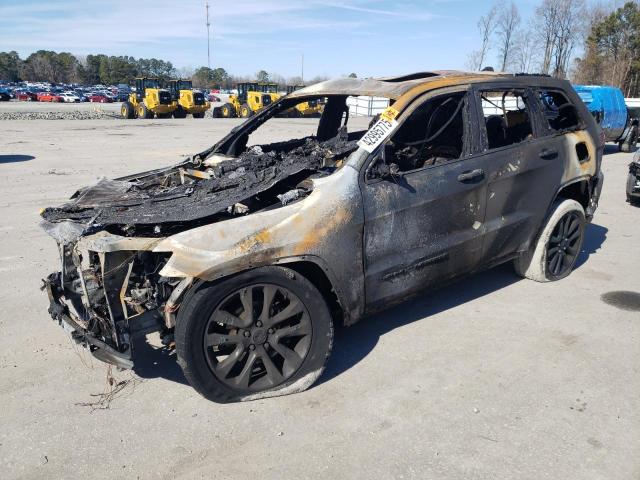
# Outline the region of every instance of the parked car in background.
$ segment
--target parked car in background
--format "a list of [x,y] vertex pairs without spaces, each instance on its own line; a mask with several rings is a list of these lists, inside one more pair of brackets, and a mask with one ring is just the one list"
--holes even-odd
[[11,92],[7,89],[0,88],[0,101],[7,101],[11,100]]
[[629,152],[635,149],[639,134],[639,126],[638,119],[632,116],[625,102],[624,94],[619,88],[608,86],[574,85],[574,88],[602,129],[604,133],[606,141],[618,143],[619,151]]
[[58,94],[57,94],[50,92],[42,92],[37,95],[37,97],[38,101],[43,102],[62,102],[64,101],[62,97]]
[[112,99],[101,93],[92,93],[87,97],[89,102],[96,103],[112,103],[113,101]]
[[64,92],[59,95],[63,98],[64,103],[65,102],[70,103],[76,103],[80,102],[80,98],[74,93],[70,92]]
[[16,93],[16,99],[20,101],[37,101],[38,97],[36,93],[29,91],[20,91]]

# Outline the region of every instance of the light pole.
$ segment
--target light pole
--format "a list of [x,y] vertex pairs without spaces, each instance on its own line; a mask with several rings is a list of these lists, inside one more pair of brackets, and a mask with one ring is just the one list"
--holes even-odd
[[206,9],[206,16],[207,38],[207,63],[209,70],[211,66],[210,61],[210,32],[209,11],[209,4],[207,1],[205,5]]

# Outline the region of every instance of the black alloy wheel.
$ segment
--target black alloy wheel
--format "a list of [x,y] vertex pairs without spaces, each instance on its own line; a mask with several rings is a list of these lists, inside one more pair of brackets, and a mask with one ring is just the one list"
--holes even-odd
[[547,246],[546,259],[546,263],[548,275],[552,278],[561,278],[567,275],[573,267],[580,251],[582,243],[584,228],[584,222],[577,211],[568,211],[560,220],[556,225],[549,239]]
[[252,285],[235,291],[226,297],[216,308],[211,315],[204,329],[203,345],[207,362],[212,373],[221,382],[231,388],[249,391],[260,391],[276,387],[291,378],[302,365],[311,347],[313,330],[309,313],[306,307],[294,293],[283,286],[265,283]]

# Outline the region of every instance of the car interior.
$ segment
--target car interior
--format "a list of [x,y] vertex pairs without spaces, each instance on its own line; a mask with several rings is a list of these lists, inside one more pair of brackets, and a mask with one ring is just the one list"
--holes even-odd
[[391,159],[387,159],[387,163],[393,163],[397,164],[399,171],[404,172],[440,164],[459,159],[465,149],[465,136],[463,116],[466,94],[462,92],[429,99],[414,111],[401,126],[398,131],[393,137],[391,143],[393,154]]
[[501,92],[482,92],[481,97],[486,129],[488,148],[493,149],[519,143],[532,137],[532,127],[530,115],[522,92],[514,91],[505,91]]

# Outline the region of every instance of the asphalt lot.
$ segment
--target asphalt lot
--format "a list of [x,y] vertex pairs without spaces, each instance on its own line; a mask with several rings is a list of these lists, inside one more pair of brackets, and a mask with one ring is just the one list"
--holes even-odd
[[[625,203],[624,190],[629,155],[608,148],[603,167],[606,178],[599,211],[589,228],[577,270],[561,283],[541,284],[517,278],[508,264],[474,276],[337,332],[334,354],[319,384],[301,394],[241,404],[219,405],[204,400],[187,385],[173,358],[157,348],[157,337],[137,347],[144,354],[134,373],[116,373],[116,379],[129,382],[105,411],[83,406],[105,389],[107,368],[77,348],[48,316],[46,295],[39,291],[40,279],[58,267],[56,245],[38,226],[38,209],[64,201],[74,190],[103,176],[112,177],[169,164],[211,145],[239,121],[233,120],[186,120],[0,121],[0,243],[0,333],[0,470],[3,478],[277,478],[556,479],[638,479],[640,475],[640,313],[604,303],[600,295],[619,290],[638,291],[640,210]],[[266,141],[313,130],[313,120],[279,119],[255,141]]]

